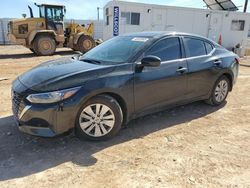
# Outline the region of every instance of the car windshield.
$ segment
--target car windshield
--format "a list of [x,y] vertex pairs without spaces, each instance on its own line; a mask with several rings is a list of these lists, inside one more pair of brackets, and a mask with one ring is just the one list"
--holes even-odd
[[126,62],[142,48],[145,44],[149,42],[150,38],[140,37],[123,36],[119,36],[111,39],[101,44],[88,52],[81,57],[80,60],[90,62],[103,64],[107,64],[124,63]]

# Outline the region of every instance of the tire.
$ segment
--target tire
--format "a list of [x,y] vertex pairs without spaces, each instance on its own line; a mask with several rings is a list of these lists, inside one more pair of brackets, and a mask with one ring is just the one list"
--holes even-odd
[[90,36],[86,35],[82,35],[79,39],[77,43],[77,48],[81,53],[85,53],[90,50],[96,46],[94,39]]
[[[123,113],[120,106],[117,101],[113,98],[107,95],[100,95],[90,99],[90,100],[85,103],[79,111],[76,118],[75,127],[75,135],[81,139],[86,139],[98,141],[105,140],[109,139],[113,137],[118,133],[121,128],[123,120]],[[99,113],[96,114],[97,110]]]
[[[223,103],[226,99],[230,89],[231,85],[229,79],[225,76],[221,76],[215,83],[213,90],[209,99],[205,100],[206,103],[215,106],[217,106]],[[221,89],[222,87],[222,91]]]
[[35,53],[38,55],[44,56],[53,55],[55,53],[56,47],[56,43],[54,39],[50,36],[44,35],[40,35],[36,37],[33,44]]
[[35,53],[35,51],[31,48],[29,48],[31,52]]

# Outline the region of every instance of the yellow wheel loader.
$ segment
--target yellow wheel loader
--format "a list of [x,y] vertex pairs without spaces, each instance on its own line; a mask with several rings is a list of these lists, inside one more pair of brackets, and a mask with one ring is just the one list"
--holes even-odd
[[84,26],[73,22],[69,23],[64,23],[64,15],[66,12],[65,6],[61,5],[57,5],[43,4],[39,5],[35,4],[39,7],[39,18],[34,18],[32,9],[29,5],[30,14],[30,18],[26,18],[14,20],[8,23],[8,30],[9,28],[8,36],[11,42],[21,45],[25,46],[38,55],[53,55],[57,47],[68,47],[76,51],[84,53],[95,47],[96,44],[93,38],[94,26],[92,22],[87,28]]

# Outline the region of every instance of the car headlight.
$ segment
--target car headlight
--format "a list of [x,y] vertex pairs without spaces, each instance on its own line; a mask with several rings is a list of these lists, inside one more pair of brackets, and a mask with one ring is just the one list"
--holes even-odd
[[33,94],[29,95],[26,99],[32,103],[53,103],[61,101],[70,97],[76,93],[80,88],[81,87],[77,87],[75,88],[67,89],[63,90],[50,92],[44,93]]

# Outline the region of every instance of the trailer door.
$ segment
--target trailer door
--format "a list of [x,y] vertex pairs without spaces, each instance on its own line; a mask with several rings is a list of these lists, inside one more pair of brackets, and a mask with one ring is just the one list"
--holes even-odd
[[163,16],[163,10],[158,8],[154,8],[152,14],[153,12],[152,23],[152,30],[155,31],[163,31],[165,30],[163,22],[164,16],[163,18],[164,14]]
[[210,15],[210,20],[209,24],[208,33],[207,37],[211,39],[216,42],[218,42],[219,38],[220,34],[221,36],[222,27],[222,23],[223,15],[219,13],[215,13],[211,12]]

